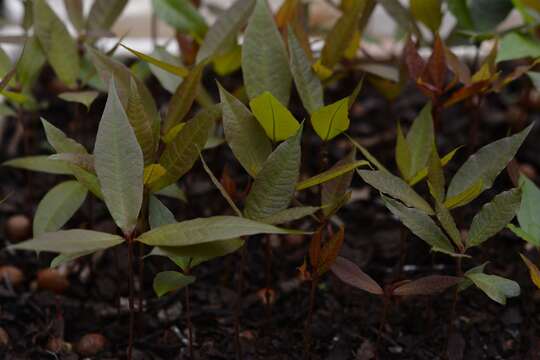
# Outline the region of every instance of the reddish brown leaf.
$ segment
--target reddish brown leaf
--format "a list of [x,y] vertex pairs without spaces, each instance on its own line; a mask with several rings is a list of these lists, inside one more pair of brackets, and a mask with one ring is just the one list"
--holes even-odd
[[223,170],[220,183],[221,182],[225,190],[233,200],[237,198],[237,187],[235,182],[231,177],[229,174],[229,169],[227,165],[226,165]]
[[409,75],[409,77],[415,81],[420,78],[423,72],[426,65],[425,62],[419,54],[416,45],[412,39],[413,38],[409,38],[404,48],[404,58],[405,62]]
[[444,291],[444,290],[457,284],[461,279],[460,277],[437,275],[432,275],[415,280],[407,283],[398,287],[393,290],[393,295],[398,296],[427,295],[428,295]]
[[342,257],[337,257],[336,261],[331,267],[332,272],[342,281],[354,287],[376,295],[382,296],[384,293],[383,289],[368,275],[361,270],[356,264]]
[[468,98],[472,97],[471,96],[483,93],[489,86],[489,81],[479,81],[463,87],[456,91],[445,101],[444,106],[449,107]]
[[441,93],[444,88],[444,83],[445,83],[447,67],[446,62],[446,58],[445,54],[444,45],[440,37],[437,35],[434,42],[433,51],[424,70],[424,74],[422,75],[422,79],[426,82],[430,84],[434,87]]
[[446,62],[449,68],[454,74],[459,82],[465,85],[471,84],[471,75],[470,70],[467,65],[460,60],[449,48],[445,46],[445,56]]
[[320,262],[318,267],[318,271],[319,275],[320,275],[328,271],[333,263],[335,262],[338,255],[341,249],[344,239],[344,228],[345,227],[341,226],[338,232],[332,236],[330,240],[323,246],[320,256]]

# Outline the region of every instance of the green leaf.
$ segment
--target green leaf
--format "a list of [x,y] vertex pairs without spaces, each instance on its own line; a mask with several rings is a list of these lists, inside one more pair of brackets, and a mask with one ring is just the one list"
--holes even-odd
[[266,91],[251,100],[250,105],[252,112],[265,131],[267,136],[274,142],[278,142],[286,139],[290,137],[298,131],[300,125],[287,108],[282,104],[270,92]]
[[203,110],[185,125],[172,142],[167,145],[158,162],[168,171],[161,180],[156,188],[162,188],[175,182],[190,170],[198,159],[200,152],[206,144],[210,131],[216,118],[211,114]]
[[329,141],[341,133],[347,130],[349,126],[348,105],[349,98],[346,97],[334,103],[321,108],[311,114],[311,123],[315,131],[323,141]]
[[[321,190],[321,203],[323,206],[323,214],[328,217],[338,210],[346,202],[343,202],[345,196],[350,186],[354,173],[352,168],[351,171],[345,172],[334,178],[322,183]],[[356,150],[354,147],[353,150],[344,158],[335,164],[329,171],[334,171],[341,173],[341,169],[348,166],[357,165],[356,156]],[[369,166],[369,161],[365,164]]]
[[256,176],[250,191],[246,199],[244,213],[247,218],[258,220],[266,218],[279,212],[286,209],[289,205],[294,194],[300,171],[302,126],[295,135],[282,143],[272,152],[264,164],[262,169]]
[[348,47],[359,24],[359,20],[360,16],[366,7],[367,2],[360,0],[350,0],[351,5],[340,17],[328,34],[325,40],[324,46],[321,53],[320,63],[325,67],[332,70],[337,63],[341,60]]
[[430,29],[432,33],[436,33],[440,27],[442,19],[441,4],[441,0],[411,0],[410,5],[411,12],[415,19],[421,22],[425,25]]
[[383,195],[383,199],[386,207],[397,217],[398,217],[405,226],[411,230],[411,232],[431,246],[433,251],[443,252],[449,254],[453,254],[455,251],[447,236],[443,232],[429,216],[424,213],[412,208],[409,208],[394,200]]
[[369,162],[365,160],[356,160],[353,162],[345,163],[334,167],[317,175],[302,181],[297,184],[296,190],[300,191],[329,181],[341,176],[352,172],[356,168],[369,165]]
[[483,147],[469,158],[460,168],[452,179],[448,188],[447,197],[451,197],[463,192],[481,179],[483,182],[483,190],[490,188],[493,182],[500,172],[504,169],[514,156],[534,125],[534,123],[522,131],[514,135],[493,142]]
[[294,207],[283,210],[260,220],[262,222],[269,224],[276,225],[290,222],[312,215],[321,208],[320,207],[302,206],[300,207]]
[[149,231],[139,236],[137,240],[145,244],[152,246],[174,246],[172,247],[196,245],[219,240],[225,240],[245,236],[260,234],[303,234],[303,232],[280,228],[252,220],[233,216],[213,216],[215,217],[199,218],[163,226]]
[[53,149],[58,153],[72,153],[87,154],[87,150],[80,144],[74,140],[66,136],[66,134],[43,118],[41,118],[42,123],[46,134],[47,140]]
[[52,260],[50,264],[50,268],[56,268],[63,264],[70,262],[78,258],[94,253],[93,249],[92,251],[88,251],[71,253],[62,253],[58,255]]
[[300,98],[304,107],[310,114],[324,106],[323,88],[320,80],[313,70],[309,59],[299,42],[293,30],[289,26],[288,33],[288,45],[290,57],[290,69]]
[[381,4],[384,9],[393,20],[398,24],[400,28],[406,32],[412,32],[417,37],[421,39],[421,34],[409,10],[404,7],[399,0],[377,0],[378,3]]
[[16,67],[16,77],[19,83],[21,84],[24,91],[30,90],[37,79],[44,64],[45,64],[46,60],[45,56],[37,38],[37,36],[28,37],[26,41],[21,55]]
[[431,112],[432,108],[431,103],[428,103],[422,110],[413,123],[413,124],[407,135],[407,141],[411,150],[411,164],[410,173],[412,177],[420,171],[427,166],[434,142],[434,133],[433,122]]
[[181,289],[185,287],[194,282],[196,278],[192,276],[185,275],[179,272],[175,271],[163,271],[156,275],[153,281],[153,288],[158,297],[160,297],[170,292]]
[[439,155],[435,145],[433,145],[431,155],[429,159],[428,168],[428,186],[431,194],[436,201],[442,203],[444,202],[445,192],[445,185],[446,183]]
[[522,191],[522,198],[520,207],[517,213],[517,217],[519,224],[523,231],[530,235],[530,238],[535,239],[530,243],[540,246],[540,220],[539,216],[540,212],[540,189],[529,179],[522,175],[520,178],[520,183]]
[[206,64],[205,62],[199,64],[191,70],[189,74],[175,91],[170,101],[163,127],[163,131],[166,135],[175,125],[182,122],[190,110],[197,95],[197,90],[200,85],[204,68]]
[[467,30],[473,30],[474,26],[469,9],[467,5],[467,0],[447,0],[448,8],[452,14],[456,17],[458,24],[459,28]]
[[475,26],[475,29],[481,32],[487,32],[495,30],[495,27],[505,19],[513,8],[512,0],[470,0],[469,6],[471,17]]
[[465,290],[469,288],[469,287],[473,285],[473,283],[468,277],[468,275],[478,273],[483,273],[485,269],[485,268],[489,262],[486,262],[478,266],[474,267],[470,269],[464,274],[465,276],[460,283],[458,287],[458,291],[460,292]]
[[149,223],[151,230],[165,225],[176,223],[176,220],[173,213],[155,196],[151,195],[149,198]]
[[[388,172],[388,170],[363,146],[360,144],[347,134],[344,135],[350,140],[354,147],[358,149],[360,152],[365,158],[367,160],[379,170],[383,170]],[[427,176],[427,172],[426,170],[426,174]]]
[[94,156],[90,154],[70,153],[63,153],[59,154],[55,154],[48,157],[51,158],[49,159],[62,161],[67,163],[75,165],[91,173],[95,173]]
[[463,241],[462,243],[461,234],[450,211],[442,204],[436,199],[436,204],[435,208],[436,216],[439,221],[442,227],[450,237],[453,242],[460,250],[464,250]]
[[95,195],[99,199],[103,200],[103,196],[99,182],[96,175],[92,173],[87,171],[80,167],[72,164],[68,164],[69,167],[74,177],[84,186]]
[[266,0],[256,0],[257,2],[254,10],[249,20],[245,33],[242,52],[242,69],[245,87],[249,98],[253,98],[266,91],[271,92],[278,100],[281,104],[288,105],[291,87],[291,77],[287,53],[280,34],[277,28]]
[[152,0],[154,10],[157,16],[174,28],[180,32],[192,34],[199,40],[203,39],[207,30],[207,26],[204,19],[193,5],[190,0]]
[[540,241],[528,233],[523,229],[516,226],[512,224],[508,224],[507,227],[510,230],[517,236],[535,246],[536,247],[540,247]]
[[85,106],[89,110],[91,105],[98,96],[100,94],[96,91],[90,91],[66,92],[62,93],[58,95],[59,98],[66,101],[79,103]]
[[87,18],[87,28],[91,30],[99,30],[106,31],[110,30],[123,11],[129,0],[95,0],[93,3]]
[[[181,77],[176,76],[165,70],[160,67],[153,64],[149,64],[148,66],[151,72],[158,80],[164,89],[173,94],[181,83],[183,81]],[[168,52],[164,46],[156,46],[151,54],[153,58],[159,60],[165,64],[172,65],[179,68],[183,67],[182,62],[180,58]],[[185,76],[189,75],[189,70],[185,69]]]
[[[214,258],[224,256],[237,250],[244,245],[244,241],[238,237],[233,239],[229,239],[209,242],[195,245],[172,247],[159,247],[160,251],[165,252],[169,258],[176,263],[185,261],[187,259],[192,259],[191,263],[189,264],[192,269],[195,265]],[[186,266],[181,266],[182,268],[186,268]],[[182,257],[184,260],[180,260]]]
[[132,77],[131,82],[130,92],[128,97],[128,101],[126,109],[126,114],[135,134],[137,141],[140,146],[142,152],[145,165],[151,164],[154,160],[157,146],[154,141],[154,131],[152,121],[144,106],[144,104],[139,92],[139,89],[134,79]]
[[409,144],[406,140],[402,131],[400,122],[398,120],[396,128],[397,133],[396,137],[395,156],[397,166],[399,171],[401,175],[404,179],[409,179],[411,176],[411,150]]
[[116,224],[127,234],[134,230],[142,203],[143,189],[143,175],[144,165],[143,154],[137,140],[135,133],[121,104],[116,89],[114,80],[110,85],[108,99],[99,126],[94,150],[96,171],[101,187],[105,202]]
[[117,61],[95,49],[89,46],[85,46],[87,51],[93,64],[97,70],[104,84],[110,87],[110,81],[114,78],[120,100],[125,109],[127,108],[132,85],[132,80],[136,82],[138,92],[145,110],[151,120],[155,145],[159,142],[161,118],[158,112],[153,96],[141,80],[131,74],[130,70],[123,64]]
[[32,171],[42,172],[46,173],[64,175],[70,175],[71,171],[68,164],[64,161],[54,160],[50,159],[48,155],[40,155],[36,156],[31,156],[18,158],[7,161],[1,165],[6,166]]
[[56,231],[66,224],[67,222],[81,206],[87,195],[87,189],[77,181],[67,181],[59,184],[54,187],[43,197],[38,206],[33,221],[33,230],[34,238],[43,234],[43,233]]
[[235,156],[246,171],[254,178],[259,171],[272,150],[272,145],[262,128],[248,109],[236,98],[219,85],[220,94],[223,113],[223,124],[225,137]]
[[429,204],[419,195],[408,184],[398,177],[384,170],[378,170],[374,171],[366,170],[357,170],[358,174],[362,177],[363,180],[383,193],[391,196],[396,199],[403,201],[407,205],[415,208],[429,214],[434,214],[434,212]]
[[519,284],[514,281],[494,275],[490,275],[482,273],[473,273],[466,276],[492,300],[505,306],[507,298],[516,297],[520,295],[520,289]]
[[177,184],[172,184],[168,186],[163,188],[156,192],[155,191],[155,195],[165,196],[179,200],[183,202],[187,202],[186,194],[184,192]]
[[212,172],[211,170],[206,163],[201,153],[200,155],[201,161],[203,165],[205,172],[207,173],[211,180],[214,185],[220,192],[223,197],[236,214],[238,216],[242,217],[243,215],[241,211],[238,208],[235,203],[230,196],[221,183],[215,176]]
[[521,190],[516,188],[496,195],[491,202],[484,205],[482,209],[477,213],[473,219],[469,233],[468,246],[478,246],[491,237],[495,235],[508,225],[514,217],[519,208],[521,199]]
[[69,33],[60,19],[49,6],[45,0],[34,0],[33,5],[34,27],[36,35],[47,58],[50,64],[61,81],[70,86],[75,85],[77,79],[79,74],[79,57],[76,43]]
[[531,58],[535,59],[540,57],[540,45],[539,41],[534,39],[529,36],[514,32],[510,32],[502,38],[500,42],[500,47],[497,56],[496,62],[500,62],[510,60],[524,58]]
[[44,251],[48,252],[65,253],[93,252],[105,249],[120,244],[125,241],[122,237],[115,235],[91,230],[73,229],[46,233],[32,239],[9,246],[10,249],[21,250],[31,250],[39,252]]
[[482,193],[483,189],[483,180],[480,178],[477,182],[473,183],[470,187],[466,189],[462,192],[453,196],[446,198],[444,205],[446,208],[451,209],[457,208],[465,205],[469,203],[478,197],[478,195]]
[[177,76],[182,78],[187,76],[191,72],[185,67],[177,64],[173,64],[143,53],[135,50],[123,44],[119,44],[124,48],[129,51],[141,60],[146,62],[163,70],[169,73]]
[[199,63],[208,58],[212,58],[216,55],[221,55],[224,49],[231,43],[236,42],[239,31],[243,28],[246,23],[249,16],[252,12],[255,4],[255,0],[237,0],[235,3],[222,13],[208,31],[197,54],[196,62]]
[[84,23],[85,23],[83,10],[83,0],[64,0],[64,5],[68,16],[70,21],[78,32],[81,32],[84,28]]

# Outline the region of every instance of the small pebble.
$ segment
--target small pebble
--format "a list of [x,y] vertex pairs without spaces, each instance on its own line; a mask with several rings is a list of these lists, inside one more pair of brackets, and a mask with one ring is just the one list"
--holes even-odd
[[83,336],[78,342],[75,347],[76,352],[84,356],[92,356],[96,355],[104,350],[107,341],[105,337],[101,334],[97,333],[90,333]]
[[5,231],[7,236],[10,241],[15,242],[19,242],[27,239],[31,237],[31,230],[32,228],[30,219],[26,215],[18,214],[19,215],[14,215],[8,218],[5,225]]
[[16,286],[20,284],[21,284],[24,279],[24,276],[22,271],[18,268],[14,266],[8,265],[4,265],[6,266],[0,266],[0,279],[3,281],[8,281],[10,282],[12,286]]
[[43,269],[38,272],[37,276],[37,280],[38,288],[43,289],[49,290],[53,292],[58,294],[63,292],[69,286],[69,282],[66,276],[55,269]]

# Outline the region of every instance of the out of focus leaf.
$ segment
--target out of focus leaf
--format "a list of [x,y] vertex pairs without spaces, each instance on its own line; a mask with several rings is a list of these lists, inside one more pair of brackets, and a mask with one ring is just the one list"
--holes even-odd
[[369,162],[362,160],[358,160],[356,161],[342,164],[338,166],[333,167],[330,169],[312,177],[302,181],[297,184],[296,189],[298,191],[302,190],[324,183],[351,172],[356,168],[369,165]]
[[158,297],[160,297],[170,292],[181,289],[185,287],[194,282],[196,278],[192,276],[186,275],[176,271],[164,271],[158,273],[155,277],[153,281],[153,288]]
[[319,207],[303,206],[297,207],[291,207],[276,213],[260,220],[262,222],[269,224],[276,225],[291,222],[309,216],[313,214],[320,209]]
[[540,289],[540,271],[538,267],[531,261],[525,256],[523,254],[519,254],[524,262],[528,268],[532,282],[536,285],[536,287]]
[[536,246],[540,246],[540,220],[538,214],[540,214],[540,189],[529,179],[522,175],[520,178],[520,186],[522,190],[522,198],[520,207],[517,214],[517,219],[522,230],[532,239],[531,243]]
[[176,220],[173,213],[156,197],[152,195],[149,198],[149,215],[148,217],[150,228],[153,229],[166,225],[176,223]]
[[83,105],[88,109],[89,109],[91,105],[98,96],[100,94],[96,91],[90,91],[69,92],[65,92],[58,95],[60,99],[70,102],[75,102],[79,103]]
[[83,10],[83,0],[64,0],[64,5],[68,16],[70,21],[78,32],[81,32],[84,28],[85,22]]
[[210,28],[207,33],[197,54],[197,63],[220,54],[225,46],[234,41],[235,42],[239,32],[246,23],[249,16],[253,10],[255,4],[255,0],[237,0],[234,4],[221,14],[214,24]]
[[441,0],[411,0],[410,5],[411,12],[415,19],[421,22],[425,25],[430,29],[432,33],[436,33],[440,27],[442,19],[441,4]]
[[500,43],[500,47],[498,52],[496,61],[499,62],[516,59],[527,58],[531,58],[535,59],[540,57],[540,42],[526,35],[521,34],[517,32],[510,32],[502,38]]
[[93,3],[87,18],[87,28],[91,30],[100,30],[105,31],[110,30],[127,5],[128,0],[95,0]]
[[34,156],[22,157],[6,161],[2,165],[26,170],[42,172],[53,174],[65,174],[67,175],[72,174],[68,164],[62,161],[55,160],[49,159],[49,155],[40,155]]
[[24,90],[29,90],[37,79],[42,68],[45,63],[46,59],[36,35],[29,37],[28,36],[16,68],[16,77],[18,81],[22,86]]
[[203,39],[208,29],[205,21],[201,14],[200,14],[190,0],[152,0],[153,8],[157,16],[177,30],[181,32],[190,34],[196,37],[200,42]]
[[310,61],[300,44],[293,30],[289,27],[288,32],[288,42],[290,57],[290,69],[300,98],[304,107],[310,114],[324,106],[323,89],[321,82],[315,73],[312,69]]
[[242,68],[244,81],[247,93],[250,99],[254,98],[266,91],[267,91],[277,98],[279,102],[287,106],[289,101],[291,86],[291,77],[288,58],[286,50],[266,0],[256,0],[256,4],[247,26],[245,33],[242,52]]
[[49,6],[45,0],[35,0],[33,3],[34,27],[36,35],[47,58],[50,64],[61,81],[71,86],[75,84],[79,74],[79,57],[76,43],[69,33],[60,19]]
[[189,74],[189,70],[183,66],[178,65],[163,61],[157,58],[143,53],[130,48],[123,44],[119,44],[123,47],[139,58],[139,59],[157,67],[171,74],[175,75],[179,77],[185,77]]

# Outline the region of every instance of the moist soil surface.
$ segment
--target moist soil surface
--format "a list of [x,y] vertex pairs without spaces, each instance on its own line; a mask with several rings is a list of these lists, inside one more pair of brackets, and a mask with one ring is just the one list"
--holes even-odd
[[[540,293],[534,289],[518,253],[527,251],[523,242],[505,230],[463,261],[465,270],[488,261],[487,271],[514,279],[522,286],[522,296],[510,300],[504,307],[492,301],[477,289],[471,288],[459,294],[453,331],[448,332],[454,293],[452,289],[436,296],[399,299],[390,305],[386,322],[380,327],[383,304],[378,298],[345,285],[329,272],[323,275],[317,288],[312,327],[312,359],[348,359],[365,360],[374,358],[385,359],[540,359]],[[310,282],[302,280],[298,270],[307,254],[309,236],[250,237],[244,250],[200,265],[192,271],[197,280],[189,289],[194,342],[193,350],[195,359],[236,359],[238,345],[235,340],[235,326],[239,325],[242,359],[303,359],[305,321],[308,315]],[[128,339],[128,275],[127,248],[121,246],[103,253],[79,259],[61,268],[70,285],[58,293],[45,289],[52,286],[36,280],[38,271],[47,267],[53,255],[4,250],[0,252],[0,264],[16,266],[25,276],[20,284],[11,284],[6,278],[0,281],[0,359],[125,359]],[[425,243],[405,231],[383,206],[377,193],[354,176],[351,201],[340,212],[337,221],[346,224],[346,236],[341,255],[353,261],[381,284],[435,274],[455,275],[455,261],[448,256],[431,253]],[[528,122],[540,119],[540,101],[526,80],[521,80],[501,94],[489,95],[478,109],[458,105],[444,110],[437,132],[439,149],[442,154],[463,145],[455,159],[447,166],[446,174],[452,174],[473,149],[520,129]],[[142,266],[136,265],[136,305],[139,310],[143,299],[143,309],[137,313],[134,359],[189,359],[186,290],[181,290],[158,299],[152,289],[153,276],[159,271],[175,269],[175,265],[163,258],[146,257]],[[58,91],[49,71],[43,74],[35,95],[49,107],[39,113],[24,113],[6,119],[1,140],[1,162],[15,157],[49,153],[39,120],[42,116],[91,149],[106,96],[102,94],[88,112],[81,106],[59,100],[54,95]],[[394,102],[386,101],[367,82],[351,110],[351,125],[349,133],[394,171],[395,124],[399,118],[407,128],[427,100],[413,86]],[[0,206],[1,239],[3,247],[17,241],[6,226],[8,219],[15,215],[23,215],[31,219],[40,200],[47,191],[66,177],[33,173],[1,166],[1,196],[10,195]],[[179,182],[187,197],[187,202],[163,198],[179,220],[212,215],[233,214],[199,163]],[[310,128],[303,138],[302,177],[312,176],[345,156],[352,149],[346,137],[340,136],[325,147]],[[240,194],[249,186],[249,180],[225,144],[205,152],[205,157],[214,173],[221,177],[225,165]],[[112,232],[116,231],[102,202],[90,196],[66,228],[80,227]],[[523,169],[538,182],[537,172],[540,168],[540,127],[536,126],[516,158]],[[470,205],[456,212],[458,224],[469,224],[474,212],[497,192],[512,186],[509,176],[503,171],[493,187]],[[332,87],[327,94],[327,103],[349,95],[360,78],[351,76]],[[79,340],[88,333],[99,333],[106,338],[103,350],[96,355],[86,352]],[[317,204],[319,197],[315,188],[300,193],[298,199],[305,204]],[[159,103],[165,103],[169,97],[153,79],[149,84]],[[306,117],[295,95],[291,108],[299,120]],[[315,224],[308,218],[289,225],[296,228],[313,229]],[[233,76],[222,81],[225,87],[233,90],[239,79]],[[264,288],[273,289],[273,303],[265,306]],[[215,91],[211,73],[205,81]],[[536,252],[530,252],[530,257],[537,262]],[[140,247],[141,255],[150,249]],[[472,132],[476,120],[479,130]]]

